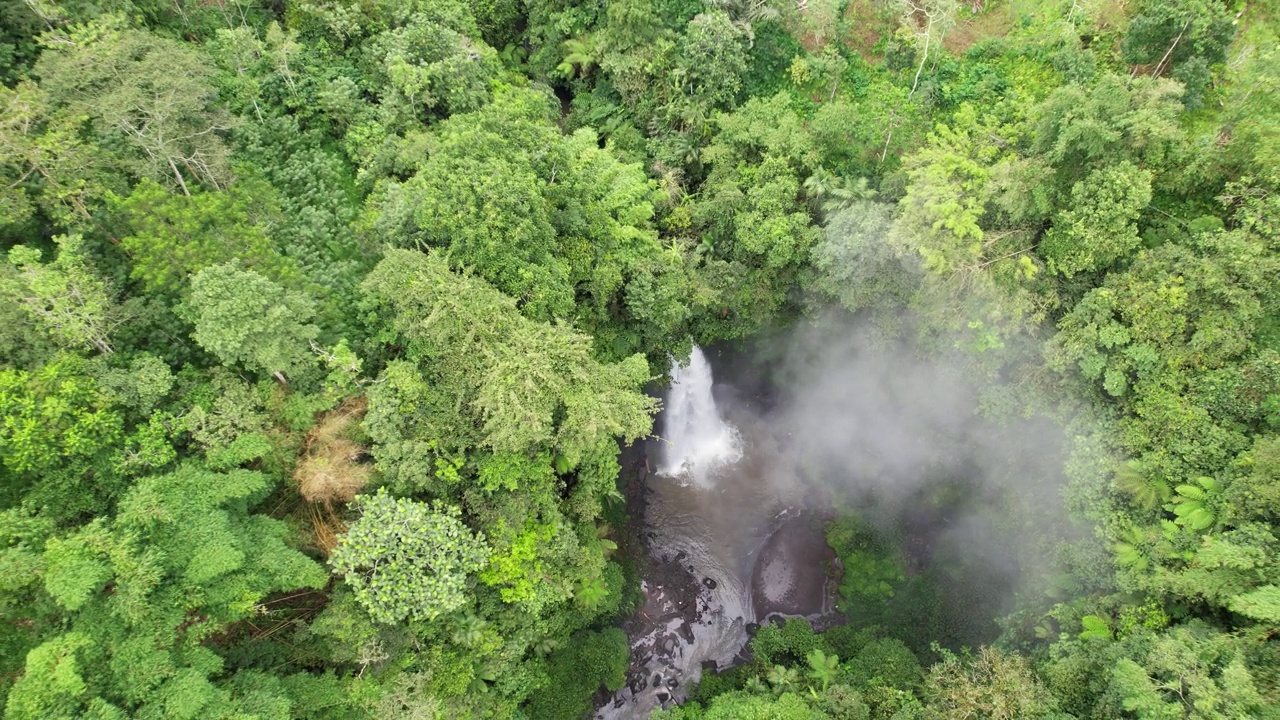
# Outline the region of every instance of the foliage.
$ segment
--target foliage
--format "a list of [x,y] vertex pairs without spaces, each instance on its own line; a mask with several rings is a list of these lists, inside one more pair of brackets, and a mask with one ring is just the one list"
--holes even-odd
[[[924,512],[965,512],[1022,571],[1020,587],[949,539],[940,543],[840,498],[826,538],[844,570],[835,596],[847,622],[820,633],[798,618],[756,632],[750,660],[703,685],[662,718],[1276,717],[1280,567],[1280,204],[1277,15],[1271,4],[1193,0],[1049,3],[687,1],[301,0],[273,9],[241,1],[0,2],[0,315],[0,697],[7,717],[185,718],[578,717],[625,680],[629,648],[615,616],[636,594],[621,503],[618,447],[647,436],[659,405],[647,384],[690,343],[742,339],[836,312],[876,326],[878,341],[962,365],[984,423],[1006,425],[990,494],[939,480],[907,501]],[[1029,417],[1066,428],[1064,488],[1039,482],[1056,474]]]
[[459,510],[394,498],[381,491],[375,495],[358,497],[356,504],[362,515],[342,537],[329,559],[336,573],[342,573],[358,599],[377,622],[395,623],[405,619],[430,620],[456,609],[464,603],[467,576],[483,567],[490,554],[482,538],[473,536],[459,520]]
[[1021,656],[1005,654],[991,648],[983,648],[975,657],[968,659],[945,653],[943,661],[932,668],[926,680],[924,692],[930,703],[930,707],[937,717],[1044,718],[1060,717],[1052,696],[1033,674],[1029,663]]
[[431,373],[454,392],[451,399],[472,415],[485,445],[495,451],[526,452],[545,442],[569,459],[571,467],[604,436],[620,436],[629,441],[647,432],[653,401],[635,391],[648,377],[647,363],[638,355],[618,363],[602,364],[592,357],[587,339],[566,326],[536,323],[518,314],[514,301],[479,279],[451,272],[439,254],[391,251],[364,283],[368,293],[391,311],[391,325],[408,345],[411,356],[430,361]]
[[68,32],[56,31],[44,39],[46,49],[33,70],[52,108],[51,122],[59,122],[61,117],[88,118],[99,149],[138,177],[168,183],[188,194],[191,190],[188,180],[218,189],[227,186],[231,179],[227,150],[221,136],[235,125],[235,120],[217,103],[210,64],[196,46],[163,38],[144,31],[122,27],[117,18],[106,17],[99,22],[74,27]]
[[872,530],[852,515],[846,515],[841,517],[828,528],[826,540],[840,558],[844,568],[839,593],[843,603],[855,603],[865,600],[882,600],[894,596],[894,584],[904,578],[903,570],[898,561],[890,555]]
[[4,507],[10,508],[26,502],[55,520],[70,519],[81,513],[101,513],[121,489],[111,456],[123,433],[123,419],[96,381],[85,373],[83,363],[73,358],[62,358],[33,372],[10,369],[0,370],[0,460],[5,470]]
[[1054,226],[1041,243],[1040,252],[1047,260],[1050,270],[1069,277],[1078,272],[1104,270],[1118,259],[1129,255],[1141,245],[1134,222],[1151,199],[1149,174],[1128,163],[1121,163],[1095,172],[1072,187],[1070,204],[1054,220]]
[[58,255],[48,264],[40,263],[40,251],[33,247],[17,246],[9,250],[9,261],[18,271],[16,277],[0,286],[0,290],[17,302],[35,325],[49,335],[57,345],[70,349],[92,349],[105,354],[111,354],[110,334],[122,320],[122,310],[115,304],[109,285],[91,269],[85,257],[83,237],[77,235],[54,237]]
[[[324,587],[326,575],[316,563],[284,544],[285,527],[278,521],[246,511],[249,503],[261,498],[270,486],[264,475],[244,470],[221,474],[186,466],[169,475],[143,478],[122,498],[116,517],[97,519],[65,537],[50,539],[44,550],[44,586],[50,598],[70,617],[68,627],[47,639],[28,653],[26,671],[10,692],[5,712],[12,717],[75,717],[87,715],[157,717],[194,717],[203,712],[222,714],[242,712],[265,699],[287,712],[291,702],[280,686],[259,699],[237,692],[236,683],[217,684],[223,660],[199,643],[229,624],[252,616],[265,596],[285,589]],[[236,679],[249,683],[249,674]]]
[[573,635],[566,647],[548,655],[546,662],[549,678],[547,688],[535,696],[529,706],[530,717],[551,719],[583,716],[591,712],[591,698],[601,686],[612,692],[620,689],[624,684],[629,648],[626,635],[619,628],[609,628],[599,632],[586,631]]
[[780,626],[771,624],[761,628],[753,639],[752,648],[758,662],[764,666],[799,664],[814,650],[819,649],[820,641],[808,621],[798,618],[789,618]]
[[304,294],[290,291],[253,270],[246,270],[229,263],[205,268],[192,278],[190,296],[183,311],[196,327],[192,337],[203,347],[227,365],[239,363],[263,373],[296,373],[315,362],[308,344],[318,336],[318,327],[305,323],[313,315],[313,304]]
[[120,243],[132,260],[131,275],[149,291],[176,291],[186,286],[189,277],[210,266],[235,261],[276,281],[287,281],[297,272],[278,252],[264,230],[272,209],[263,206],[262,187],[251,188],[259,194],[256,198],[240,184],[227,193],[197,192],[191,195],[172,194],[156,182],[144,181],[136,186],[127,198],[118,201],[117,209],[129,231]]
[[611,153],[601,150],[595,132],[585,129],[565,138],[550,124],[548,98],[533,91],[508,89],[481,110],[453,117],[439,125],[433,141],[437,147],[405,182],[386,180],[371,197],[377,221],[372,228],[394,244],[441,248],[455,269],[469,268],[519,302],[522,312],[531,319],[574,319],[614,356],[622,356],[653,343],[668,343],[687,315],[677,294],[682,277],[682,258],[663,250],[652,227],[657,188],[637,166],[620,163]]

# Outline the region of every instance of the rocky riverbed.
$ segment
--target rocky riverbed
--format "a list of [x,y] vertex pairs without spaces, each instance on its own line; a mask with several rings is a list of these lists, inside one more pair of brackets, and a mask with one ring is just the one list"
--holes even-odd
[[638,610],[621,624],[631,641],[632,651],[625,688],[601,700],[597,717],[606,720],[646,718],[656,709],[679,703],[704,671],[722,670],[746,659],[745,646],[760,622],[800,615],[825,624],[832,611],[835,584],[830,576],[835,562],[822,534],[826,518],[821,501],[805,494],[799,483],[778,481],[785,471],[771,462],[767,437],[746,437],[753,451],[718,477],[716,486],[697,487],[651,473],[653,444],[627,448],[622,457],[630,526],[625,530],[622,550],[640,570],[642,597]]

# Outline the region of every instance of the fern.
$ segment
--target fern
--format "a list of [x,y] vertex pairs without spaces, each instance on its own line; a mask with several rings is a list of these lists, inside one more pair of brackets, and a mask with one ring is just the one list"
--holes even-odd
[[1150,565],[1150,560],[1146,548],[1150,542],[1146,532],[1142,528],[1132,527],[1120,532],[1120,541],[1115,543],[1113,547],[1117,562],[1121,565],[1139,571],[1146,570]]
[[1110,626],[1106,619],[1096,615],[1087,615],[1080,619],[1084,630],[1078,635],[1082,639],[1111,639],[1112,635]]
[[1115,471],[1114,480],[1117,489],[1130,496],[1135,503],[1146,510],[1154,510],[1163,503],[1168,501],[1170,496],[1170,489],[1168,484],[1162,480],[1149,478],[1143,465],[1138,460],[1131,460],[1124,463]]
[[826,692],[831,682],[836,680],[840,672],[838,656],[825,654],[821,649],[814,648],[805,656],[809,666],[809,674],[812,679],[820,683],[823,691]]
[[1280,623],[1280,586],[1272,584],[1263,586],[1231,599],[1229,607],[1232,611],[1260,621],[1272,623]]
[[1176,517],[1174,523],[1198,532],[1211,528],[1217,522],[1216,501],[1222,486],[1211,477],[1200,477],[1195,480],[1198,485],[1187,484],[1179,485],[1174,489],[1176,494],[1171,505],[1172,511]]
[[595,43],[595,38],[590,35],[585,35],[579,38],[566,40],[563,44],[565,56],[561,63],[557,66],[556,71],[566,79],[571,79],[576,75],[585,77],[596,64],[598,59],[598,49]]

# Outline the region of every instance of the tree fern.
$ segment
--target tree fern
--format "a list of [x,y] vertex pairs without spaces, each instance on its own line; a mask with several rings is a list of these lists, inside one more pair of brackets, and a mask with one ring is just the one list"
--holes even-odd
[[1113,546],[1117,562],[1121,565],[1139,571],[1146,570],[1150,565],[1150,560],[1147,549],[1150,543],[1147,531],[1138,527],[1129,527],[1119,533],[1119,540]]
[[1230,602],[1230,609],[1235,612],[1260,621],[1272,623],[1280,623],[1280,586],[1272,584],[1260,587],[1249,592],[1232,598]]
[[1110,626],[1106,619],[1096,615],[1087,615],[1081,618],[1081,623],[1084,629],[1078,636],[1082,639],[1111,639],[1112,633]]
[[775,693],[780,695],[793,689],[798,684],[799,676],[797,669],[785,667],[781,665],[774,665],[770,670],[767,676],[767,680],[772,687]]
[[1114,482],[1117,489],[1126,494],[1139,506],[1147,510],[1154,510],[1170,498],[1170,487],[1165,481],[1148,477],[1145,467],[1138,460],[1131,460],[1124,463],[1115,471]]
[[1198,477],[1195,485],[1189,484],[1178,485],[1174,490],[1176,494],[1170,507],[1176,518],[1175,523],[1197,532],[1205,531],[1213,526],[1217,521],[1217,502],[1221,493],[1221,485],[1212,477]]
[[594,36],[588,34],[580,37],[564,41],[563,46],[566,55],[555,70],[569,80],[576,75],[585,77],[597,63],[599,58],[599,53]]
[[829,686],[839,675],[839,658],[835,655],[828,655],[820,649],[815,648],[809,652],[806,658],[809,666],[809,677],[821,684],[821,688],[825,693]]

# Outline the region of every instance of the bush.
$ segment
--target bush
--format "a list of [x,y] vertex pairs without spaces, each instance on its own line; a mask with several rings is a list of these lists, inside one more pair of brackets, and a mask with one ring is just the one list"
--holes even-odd
[[923,676],[923,672],[919,663],[910,650],[899,640],[891,638],[879,638],[868,643],[846,665],[846,681],[854,687],[871,686],[884,686],[909,691],[918,686]]
[[547,657],[546,668],[550,682],[531,697],[528,706],[529,717],[535,720],[569,720],[586,716],[593,710],[591,698],[602,686],[611,691],[619,690],[624,683],[629,657],[629,643],[626,635],[620,628],[609,628],[602,631],[582,631],[574,634],[567,645]]
[[855,658],[865,646],[877,637],[878,627],[857,627],[853,625],[840,625],[831,628],[822,633],[821,637],[826,646],[827,650],[841,658]]
[[800,618],[788,618],[781,628],[771,624],[761,628],[752,641],[751,648],[757,663],[764,667],[775,665],[803,665],[809,652],[822,646],[822,642],[807,620]]
[[750,666],[744,665],[740,665],[716,673],[704,672],[696,686],[691,690],[688,700],[692,702],[707,703],[716,696],[733,691],[742,689],[750,672]]

